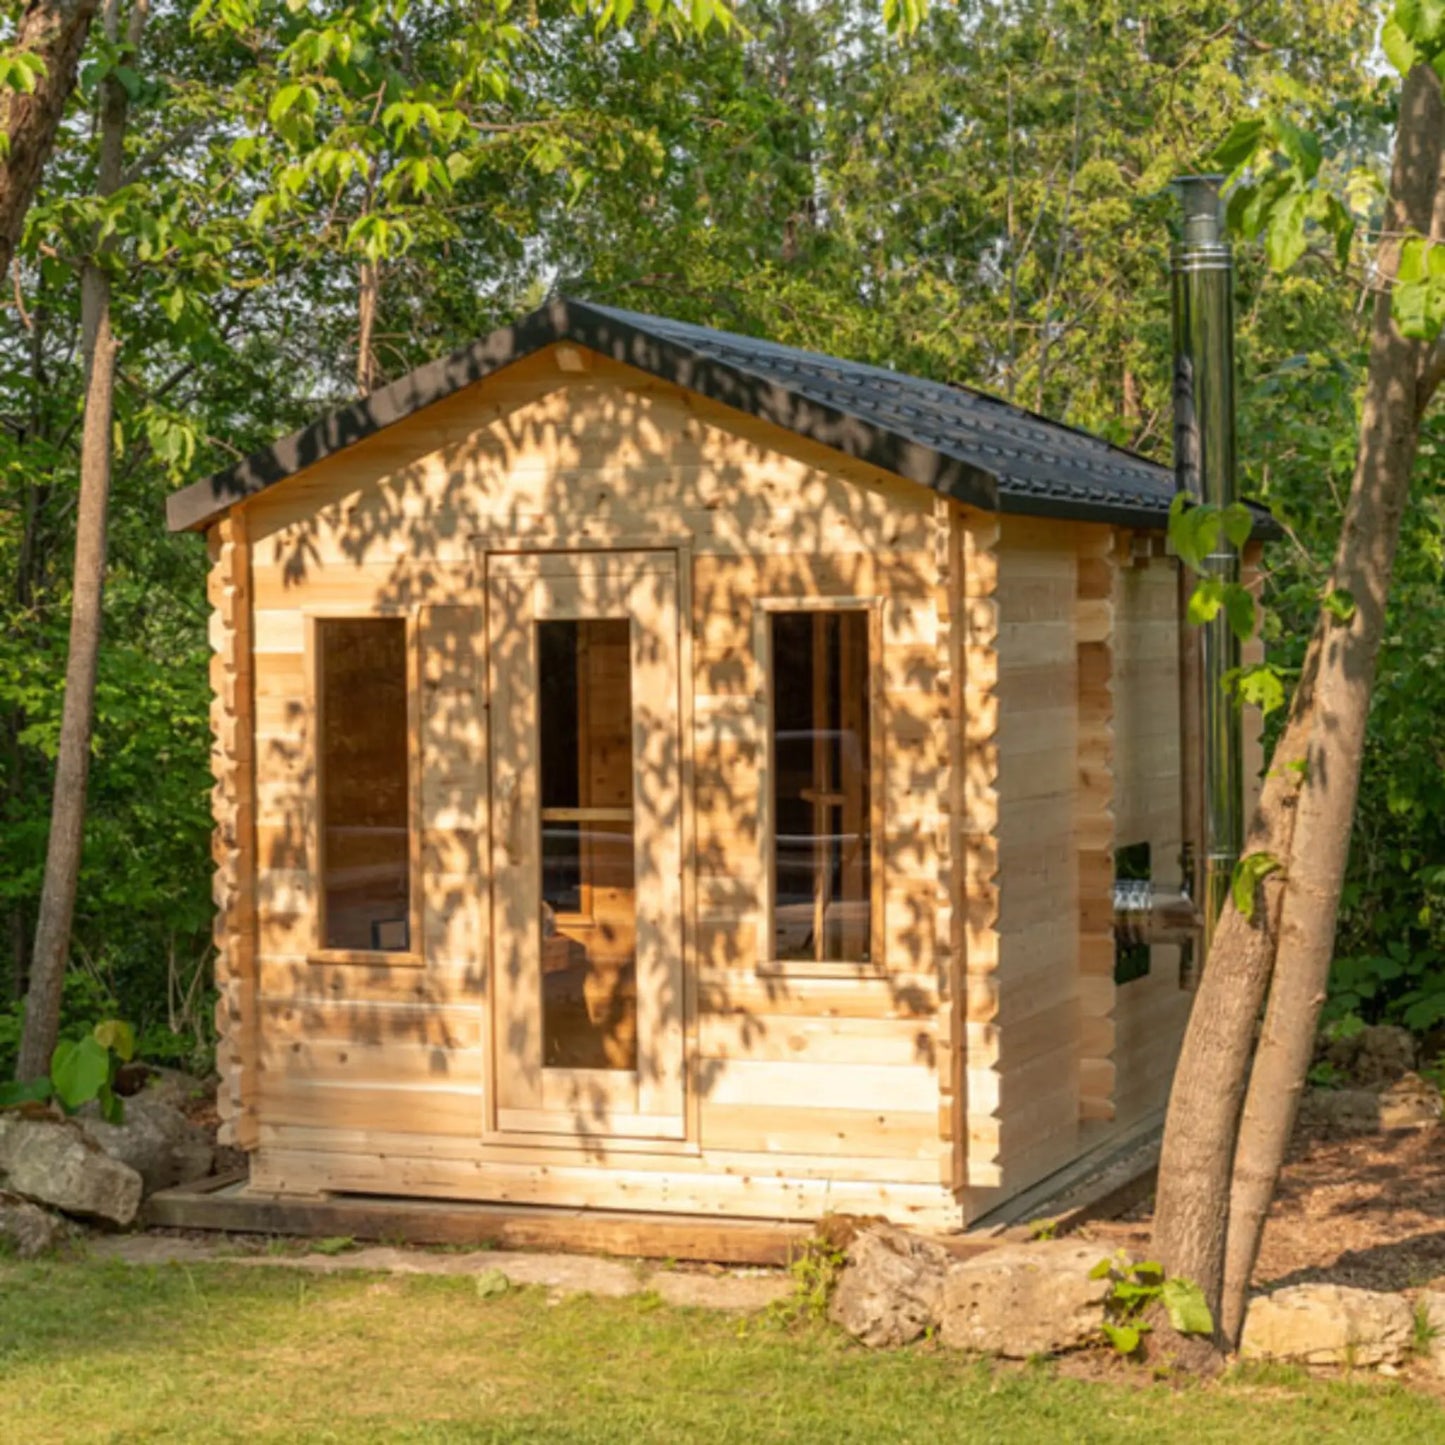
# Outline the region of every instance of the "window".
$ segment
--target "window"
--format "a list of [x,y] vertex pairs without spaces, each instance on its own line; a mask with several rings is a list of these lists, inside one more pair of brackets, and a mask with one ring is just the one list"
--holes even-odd
[[538,622],[542,907],[543,1049],[545,1067],[631,1071],[637,1068],[636,918],[630,624],[625,618]]
[[405,618],[321,619],[316,625],[320,799],[321,945],[327,950],[410,954],[413,950],[411,792],[408,705],[408,644]]
[[875,867],[872,818],[869,609],[844,610],[772,611],[768,614],[771,724],[770,748],[771,962],[876,964],[872,886]]

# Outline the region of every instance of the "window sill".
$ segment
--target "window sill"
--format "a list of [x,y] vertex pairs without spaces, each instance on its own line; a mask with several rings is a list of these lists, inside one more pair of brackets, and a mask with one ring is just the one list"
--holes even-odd
[[314,949],[307,952],[307,963],[318,965],[344,965],[378,967],[423,968],[426,960],[420,955],[413,952],[374,950],[333,949]]
[[801,979],[881,979],[888,975],[882,964],[871,962],[840,962],[801,960],[770,960],[758,963],[756,971],[759,976]]

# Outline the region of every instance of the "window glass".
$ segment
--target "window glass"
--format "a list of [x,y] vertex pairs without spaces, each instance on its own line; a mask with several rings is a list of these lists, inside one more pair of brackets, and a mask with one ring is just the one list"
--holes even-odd
[[871,822],[868,614],[862,610],[778,612],[771,616],[774,899],[774,957],[778,960],[869,962],[871,955]]
[[399,618],[328,619],[318,623],[322,866],[324,894],[324,946],[336,949],[402,951],[410,950],[410,801],[409,797],[406,622]]
[[626,619],[546,621],[538,624],[542,902],[541,930],[544,1060],[547,1067],[635,1070],[637,1061],[636,963],[630,626]]

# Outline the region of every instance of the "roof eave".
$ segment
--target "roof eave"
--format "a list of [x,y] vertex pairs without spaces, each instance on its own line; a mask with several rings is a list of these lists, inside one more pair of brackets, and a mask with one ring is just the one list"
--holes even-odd
[[681,344],[643,331],[581,303],[560,298],[524,319],[332,412],[226,470],[185,487],[167,498],[167,524],[172,532],[202,530],[231,507],[308,467],[552,344],[566,340],[870,464],[990,511],[1000,505],[996,476],[856,416],[803,397],[746,369],[702,355]]
[[172,532],[201,530],[233,506],[321,460],[352,445],[528,355],[567,336],[567,302],[558,299],[511,326],[501,328],[476,343],[420,367],[396,381],[327,414],[281,440],[250,455],[232,467],[183,488],[167,497],[167,525]]

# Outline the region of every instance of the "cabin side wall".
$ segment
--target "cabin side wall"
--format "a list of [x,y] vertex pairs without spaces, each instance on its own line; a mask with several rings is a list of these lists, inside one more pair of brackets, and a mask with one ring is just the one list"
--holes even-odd
[[[1147,973],[1117,983],[1112,891],[1118,849],[1147,843],[1152,876],[1164,888],[1177,886],[1181,876],[1178,567],[1158,536],[1084,524],[1006,517],[975,522],[977,561],[964,573],[966,615],[997,650],[982,667],[993,689],[976,689],[963,711],[960,773],[968,789],[958,808],[966,869],[967,929],[961,941],[967,1008],[967,1213],[974,1218],[1064,1167],[1081,1154],[1160,1117],[1194,995],[1180,986],[1181,948],[1167,944],[1150,947]],[[1261,726],[1257,709],[1246,709],[1244,724],[1248,789],[1257,791]]]
[[[1116,762],[1115,818],[1118,846],[1148,843],[1153,880],[1167,887],[1178,887],[1181,875],[1178,562],[1141,537],[1137,553],[1126,536],[1121,542],[1114,597],[1116,624],[1114,707],[1114,743]],[[1148,973],[1117,986],[1115,1002],[1115,1121],[1121,1129],[1157,1113],[1165,1104],[1193,994],[1181,986],[1181,948],[1176,945],[1150,947]]]
[[[254,1074],[253,1182],[285,1192],[352,1190],[502,1201],[806,1218],[832,1210],[874,1212],[938,1227],[958,1223],[951,992],[950,746],[952,514],[927,491],[597,357],[564,372],[555,353],[542,353],[314,467],[238,510],[250,532],[254,638],[257,982],[254,1035],[233,1034]],[[487,1080],[506,1062],[488,1028],[489,902],[483,862],[488,831],[482,600],[487,547],[568,547],[675,545],[685,576],[684,764],[692,779],[685,851],[690,1111],[686,1140],[662,1143],[484,1138]],[[884,967],[825,976],[760,971],[764,688],[758,653],[760,601],[823,596],[868,600],[879,616],[874,712],[886,744],[879,773]],[[418,810],[424,881],[422,966],[315,962],[315,713],[307,632],[315,618],[379,611],[411,617],[420,654],[417,710],[422,734]]]

